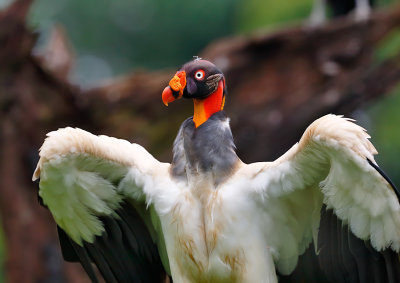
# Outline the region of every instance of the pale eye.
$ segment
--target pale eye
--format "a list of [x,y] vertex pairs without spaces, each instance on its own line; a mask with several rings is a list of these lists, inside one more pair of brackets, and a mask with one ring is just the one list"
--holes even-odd
[[198,70],[195,74],[195,78],[198,80],[203,80],[205,76],[205,72],[202,70]]

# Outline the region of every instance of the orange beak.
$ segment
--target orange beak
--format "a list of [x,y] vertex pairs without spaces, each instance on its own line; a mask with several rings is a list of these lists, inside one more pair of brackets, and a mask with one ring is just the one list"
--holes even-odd
[[173,102],[173,101],[182,97],[184,89],[186,85],[186,75],[185,71],[178,71],[175,75],[170,81],[168,86],[164,89],[162,93],[162,98],[163,102],[167,107],[169,102]]

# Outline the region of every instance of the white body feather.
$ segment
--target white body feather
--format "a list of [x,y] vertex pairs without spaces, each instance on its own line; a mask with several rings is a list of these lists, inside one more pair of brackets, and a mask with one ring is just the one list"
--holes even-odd
[[53,214],[56,221],[77,243],[90,242],[104,231],[98,219],[99,215],[112,215],[122,198],[142,201],[154,206],[160,219],[174,282],[277,282],[275,267],[283,274],[288,274],[295,268],[298,258],[318,232],[320,208],[323,202],[333,209],[340,219],[349,224],[353,233],[361,239],[370,239],[373,247],[378,250],[389,247],[396,251],[400,249],[400,207],[392,188],[365,159],[372,159],[376,152],[363,129],[343,118],[332,115],[328,115],[313,123],[306,131],[300,142],[279,159],[270,163],[239,164],[232,176],[215,188],[212,175],[196,174],[190,177],[187,182],[173,178],[169,173],[169,164],[160,163],[138,145],[103,136],[98,137],[79,129],[66,128],[50,133],[41,150],[39,163],[33,178],[41,178],[40,195]]

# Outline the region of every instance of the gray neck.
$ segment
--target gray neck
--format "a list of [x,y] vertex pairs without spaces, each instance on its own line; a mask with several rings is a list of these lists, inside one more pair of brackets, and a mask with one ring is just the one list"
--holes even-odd
[[231,174],[239,160],[235,152],[235,147],[230,127],[229,126],[229,119],[222,110],[214,114],[205,122],[196,129],[192,118],[189,118],[183,122],[174,143],[172,167],[171,173],[174,177],[187,179],[188,175],[201,174],[206,174],[211,173],[214,177],[214,182],[218,184]]

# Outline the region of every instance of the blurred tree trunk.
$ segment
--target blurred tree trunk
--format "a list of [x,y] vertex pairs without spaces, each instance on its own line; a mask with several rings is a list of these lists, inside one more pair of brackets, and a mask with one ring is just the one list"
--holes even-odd
[[73,93],[73,88],[47,74],[32,55],[32,49],[36,41],[36,35],[25,25],[25,18],[32,1],[28,0],[18,1],[0,14],[0,121],[0,172],[2,177],[0,181],[0,210],[6,241],[6,272],[7,282],[83,282],[88,280],[78,264],[74,267],[63,263],[60,254],[54,223],[47,211],[39,205],[37,198],[37,185],[30,181],[37,157],[37,151],[47,131],[58,127],[67,121],[82,119],[82,114],[72,98],[79,92]]
[[[87,280],[81,268],[74,264],[64,264],[60,256],[54,223],[49,214],[37,201],[37,184],[31,183],[31,176],[38,158],[37,152],[47,132],[66,126],[76,126],[98,134],[107,134],[139,143],[160,159],[167,161],[171,158],[171,145],[180,123],[191,114],[192,108],[190,101],[173,103],[166,109],[161,102],[161,91],[176,70],[167,70],[152,72],[138,72],[113,80],[100,87],[84,91],[68,82],[67,77],[73,58],[65,36],[60,28],[56,28],[46,52],[40,57],[31,54],[37,37],[26,25],[25,18],[32,0],[19,0],[0,14],[0,173],[0,211],[7,241],[7,256],[6,269],[8,282],[82,282]],[[341,19],[315,29],[296,27],[274,33],[260,34],[255,36],[226,38],[212,44],[203,52],[203,57],[214,61],[225,73],[228,85],[227,113],[231,116],[233,131],[239,154],[245,162],[271,159],[279,155],[297,140],[308,124],[317,117],[329,112],[347,115],[365,103],[385,94],[400,81],[400,54],[384,49],[394,36],[399,36],[400,18],[400,6],[374,13],[369,21],[356,23],[350,19]]]

